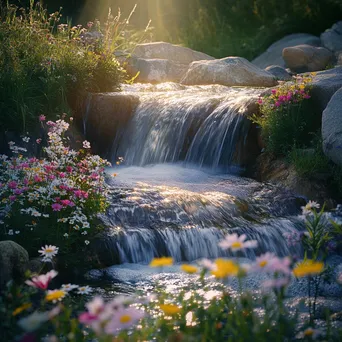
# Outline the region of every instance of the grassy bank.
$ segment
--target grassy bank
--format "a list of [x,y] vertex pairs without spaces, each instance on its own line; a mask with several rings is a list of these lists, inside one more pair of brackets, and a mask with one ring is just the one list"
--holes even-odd
[[113,45],[109,45],[99,30],[99,23],[89,23],[87,27],[73,26],[63,21],[62,13],[58,12],[50,14],[38,3],[31,1],[28,10],[7,4],[0,7],[0,43],[1,47],[0,60],[0,126],[3,131],[9,130],[22,133],[32,129],[36,125],[38,116],[44,114],[50,119],[55,119],[56,115],[62,113],[70,114],[73,108],[77,107],[79,101],[86,92],[111,91],[119,89],[119,84],[124,78],[123,71],[113,55]]

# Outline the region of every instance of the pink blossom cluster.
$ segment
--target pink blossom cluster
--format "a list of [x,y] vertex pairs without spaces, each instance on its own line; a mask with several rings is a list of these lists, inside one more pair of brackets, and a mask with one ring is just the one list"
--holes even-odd
[[97,211],[92,214],[88,207],[96,207],[91,204],[96,203],[98,209],[98,203],[106,203],[107,189],[105,181],[105,167],[110,164],[98,156],[90,154],[88,150],[81,149],[77,151],[70,148],[64,135],[70,125],[63,120],[45,122],[45,115],[40,115],[39,120],[42,125],[47,125],[49,129],[47,146],[44,150],[46,157],[41,159],[24,157],[14,143],[9,144],[14,156],[10,158],[0,154],[0,209],[7,213],[5,220],[10,218],[14,214],[13,210],[18,210],[20,215],[26,216],[26,227],[32,227],[44,219],[54,217],[57,222],[66,224],[68,229],[82,230],[90,228],[90,215],[96,215]]
[[99,335],[116,335],[122,330],[131,328],[142,319],[145,315],[144,311],[128,305],[131,301],[128,297],[119,297],[106,303],[100,296],[94,298],[86,304],[88,311],[81,313],[79,317],[80,322],[91,327],[94,332]]

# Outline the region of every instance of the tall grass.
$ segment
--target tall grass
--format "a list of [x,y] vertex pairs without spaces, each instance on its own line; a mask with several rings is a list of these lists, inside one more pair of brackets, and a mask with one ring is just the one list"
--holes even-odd
[[51,120],[57,114],[70,112],[77,107],[85,92],[98,92],[118,90],[125,76],[123,71],[113,54],[118,38],[114,33],[121,35],[120,23],[125,21],[119,18],[109,18],[114,24],[110,27],[109,22],[105,28],[105,36],[101,31],[101,23],[89,23],[87,27],[77,26],[62,22],[62,15],[60,11],[50,14],[40,4],[31,0],[28,10],[8,4],[0,6],[0,44],[1,48],[0,57],[0,122],[1,130],[9,130],[23,132],[31,129],[36,122],[39,114],[46,114]]

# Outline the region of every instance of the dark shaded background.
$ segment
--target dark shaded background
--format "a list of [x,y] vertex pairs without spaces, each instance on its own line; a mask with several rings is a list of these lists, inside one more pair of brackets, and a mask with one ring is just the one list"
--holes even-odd
[[[95,17],[103,21],[110,6],[115,14],[120,6],[124,18],[128,15],[135,4],[139,5],[130,23],[136,28],[143,29],[151,18],[154,29],[154,39],[179,43],[210,54],[216,57],[224,57],[230,55],[238,55],[251,59],[266,49],[268,45],[287,34],[296,33],[310,33],[318,35],[334,23],[342,19],[342,0],[59,0],[41,0],[51,13],[62,6],[64,15],[72,18],[74,23],[80,23],[84,24]],[[16,0],[22,5],[27,5],[30,0]]]

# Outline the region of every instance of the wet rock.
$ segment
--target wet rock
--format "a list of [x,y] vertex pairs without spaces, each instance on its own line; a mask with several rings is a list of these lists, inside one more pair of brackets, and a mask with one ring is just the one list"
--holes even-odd
[[22,247],[18,244],[12,241],[0,241],[0,291],[5,287],[7,282],[11,280],[20,281],[23,277],[28,268],[29,258],[28,252]]
[[189,48],[171,44],[164,42],[153,42],[155,43],[138,44],[133,52],[133,56],[137,58],[148,59],[162,59],[172,61],[181,64],[189,64],[195,61],[202,60],[212,60],[215,58],[201,52],[195,51]]
[[[120,130],[129,120],[139,102],[139,98],[137,96],[118,93],[101,93],[99,94],[91,94],[87,100],[86,110],[83,118],[84,132],[86,139],[91,142],[93,152],[102,156],[103,157],[110,157],[112,147],[117,147],[121,139]],[[115,138],[117,144],[113,144]]]
[[322,120],[322,129],[323,149],[326,156],[338,165],[342,166],[342,105],[342,88],[340,88],[333,96],[327,106],[323,113]]
[[342,66],[342,52],[340,52],[336,54],[337,63],[336,63],[338,66]]
[[276,79],[284,81],[288,81],[292,80],[292,77],[286,69],[280,66],[276,65],[272,65],[265,68],[266,71],[270,73],[276,77]]
[[322,44],[323,46],[331,51],[335,52],[342,51],[342,21],[339,21],[333,25],[331,29],[326,30],[325,32],[321,34],[321,38]]
[[255,176],[258,181],[264,182],[266,181],[275,183],[308,200],[314,200],[320,202],[321,204],[326,203],[326,209],[332,209],[336,207],[336,202],[332,199],[327,186],[324,181],[320,179],[314,180],[299,176],[293,166],[289,165],[286,160],[280,159],[276,159],[268,154],[264,153],[259,156],[257,160]]
[[133,58],[129,60],[126,70],[133,77],[138,74],[136,80],[137,82],[150,83],[175,82],[179,82],[182,78],[186,72],[188,68],[188,64],[183,64],[175,62],[170,60],[164,59],[153,59]]
[[290,69],[296,72],[308,72],[317,71],[325,69],[328,64],[332,62],[333,56],[332,52],[324,48],[320,47],[316,47],[308,45],[297,45],[297,46],[285,48],[284,49],[282,54],[286,64]]
[[320,46],[321,44],[320,39],[314,35],[299,33],[297,34],[293,34],[286,36],[280,40],[271,45],[267,50],[267,51],[262,54],[253,60],[252,63],[256,65],[261,68],[265,68],[271,65],[277,65],[285,68],[285,62],[282,56],[282,52],[284,48],[290,47],[298,45],[305,44],[313,46]]
[[245,86],[266,87],[270,87],[277,84],[275,77],[270,73],[257,67],[249,62],[245,59],[240,57],[229,57],[218,60],[192,62],[187,73],[181,82],[182,84],[191,85],[219,84],[227,86]]
[[342,87],[342,66],[339,66],[325,71],[317,72],[316,76],[314,76],[312,83],[312,90],[311,88],[312,99],[317,107],[322,111],[325,109],[328,103],[336,91]]

